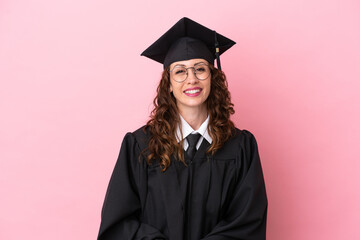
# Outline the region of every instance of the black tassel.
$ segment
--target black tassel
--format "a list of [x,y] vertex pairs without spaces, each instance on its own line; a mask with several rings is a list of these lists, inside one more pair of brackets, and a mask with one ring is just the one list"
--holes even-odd
[[215,37],[215,54],[217,61],[217,67],[220,71],[221,70],[220,57],[219,48],[219,44],[217,40],[217,35],[216,31],[214,31]]

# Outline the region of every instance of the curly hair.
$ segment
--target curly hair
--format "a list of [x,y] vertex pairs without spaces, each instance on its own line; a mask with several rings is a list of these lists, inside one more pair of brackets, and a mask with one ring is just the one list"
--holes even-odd
[[[175,97],[169,90],[170,86],[169,66],[163,72],[160,82],[157,88],[157,94],[153,102],[154,108],[151,113],[150,119],[144,128],[149,130],[150,136],[148,147],[147,163],[151,164],[153,159],[159,159],[162,171],[166,171],[171,162],[170,156],[174,154],[175,158],[185,164],[183,145],[183,140],[178,142],[176,138],[176,130],[180,123],[180,119]],[[228,85],[225,74],[220,70],[209,64],[211,72],[211,88],[209,96],[206,101],[209,118],[208,131],[213,141],[211,147],[207,150],[207,154],[214,155],[232,135],[234,125],[229,116],[235,113],[231,99],[230,93],[228,90]]]

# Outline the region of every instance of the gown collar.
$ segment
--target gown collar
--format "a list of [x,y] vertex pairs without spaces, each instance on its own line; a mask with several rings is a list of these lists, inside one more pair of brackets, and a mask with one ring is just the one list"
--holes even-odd
[[[209,114],[206,119],[201,125],[199,129],[195,130],[192,128],[180,114],[180,121],[182,133],[182,136],[181,134],[180,127],[178,126],[176,131],[176,137],[178,142],[179,142],[184,139],[190,134],[199,133],[201,136],[196,147],[198,150],[204,138],[207,142],[211,144],[212,143],[212,139],[208,132],[209,116]],[[188,145],[187,141],[184,141],[184,149],[187,149]]]

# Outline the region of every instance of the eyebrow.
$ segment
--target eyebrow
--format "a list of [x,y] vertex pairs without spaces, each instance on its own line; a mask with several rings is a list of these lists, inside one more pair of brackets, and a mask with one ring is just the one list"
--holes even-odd
[[[172,69],[178,66],[185,67],[187,66],[184,64],[176,64]],[[201,64],[207,64],[205,62],[201,61],[202,62],[198,62],[193,65],[194,66]]]
[[202,62],[198,62],[193,65],[195,66],[201,64],[207,64],[205,62],[201,61]]
[[172,68],[178,67],[176,66],[186,67],[186,65],[182,64],[177,64]]

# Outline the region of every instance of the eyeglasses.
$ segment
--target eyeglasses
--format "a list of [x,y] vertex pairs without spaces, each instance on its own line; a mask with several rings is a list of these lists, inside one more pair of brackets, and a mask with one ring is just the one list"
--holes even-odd
[[169,71],[170,73],[171,78],[175,81],[179,83],[183,82],[187,79],[188,75],[188,69],[193,69],[194,74],[197,79],[200,80],[204,80],[208,78],[210,74],[210,70],[209,66],[204,63],[201,63],[194,66],[195,67],[191,67],[185,68],[184,66],[176,65],[173,69]]

